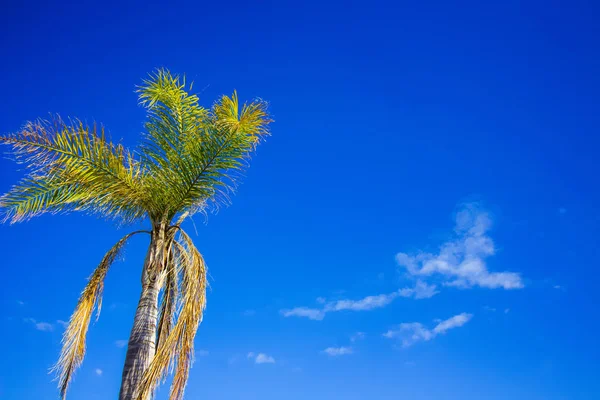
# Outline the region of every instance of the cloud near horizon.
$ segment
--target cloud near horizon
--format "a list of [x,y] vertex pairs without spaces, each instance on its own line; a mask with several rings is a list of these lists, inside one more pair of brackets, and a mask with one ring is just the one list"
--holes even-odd
[[422,324],[417,322],[400,324],[396,329],[391,329],[382,335],[389,339],[400,339],[403,348],[409,347],[418,342],[423,341],[429,341],[439,335],[444,334],[449,330],[463,326],[472,319],[473,314],[463,312],[448,319],[440,322],[432,329],[428,329]]
[[488,214],[478,209],[475,204],[469,204],[457,213],[455,220],[455,232],[456,238],[443,243],[440,247],[439,253],[435,254],[424,252],[417,252],[415,256],[401,252],[396,255],[396,260],[399,266],[405,269],[409,276],[421,279],[441,277],[443,285],[465,289],[476,286],[484,288],[502,288],[507,290],[524,288],[524,284],[519,273],[511,272],[489,272],[485,260],[496,253],[494,243],[487,233],[491,227],[491,221]]
[[304,317],[313,320],[322,320],[327,313],[343,311],[366,311],[384,307],[388,305],[394,300],[399,297],[421,299],[429,298],[439,293],[436,289],[436,285],[429,285],[426,283],[418,280],[413,288],[403,288],[391,293],[368,296],[358,300],[351,300],[347,299],[327,302],[324,299],[318,303],[324,303],[323,308],[318,308],[298,307],[290,309],[284,309],[279,312],[285,317]]

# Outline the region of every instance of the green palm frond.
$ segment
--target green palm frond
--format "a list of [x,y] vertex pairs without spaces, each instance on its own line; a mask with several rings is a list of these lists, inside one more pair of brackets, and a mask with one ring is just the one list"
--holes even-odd
[[99,265],[90,277],[88,283],[82,293],[79,300],[76,308],[70,319],[68,326],[63,335],[61,354],[57,363],[53,369],[57,372],[61,397],[64,399],[70,382],[75,371],[82,363],[85,353],[85,346],[87,333],[91,316],[96,308],[98,317],[99,316],[102,304],[102,296],[104,285],[104,279],[109,268],[114,262],[129,238],[134,235],[144,231],[137,231],[129,234],[118,241],[106,254]]
[[[200,208],[208,201],[225,201],[229,192],[235,185],[236,172],[242,168],[246,159],[255,148],[259,138],[268,133],[267,126],[271,121],[267,113],[267,104],[261,100],[243,106],[240,114],[237,93],[231,97],[223,96],[210,111],[198,105],[198,97],[187,92],[184,80],[177,76],[173,76],[164,71],[160,71],[139,89],[141,103],[148,109],[149,119],[146,125],[148,136],[142,148],[143,157],[152,161],[150,168],[152,172],[148,180],[149,190],[155,193],[167,210],[167,220],[173,218],[177,213],[186,212],[192,214]],[[168,184],[168,190],[154,190],[155,186]]]
[[239,109],[239,102],[237,92],[234,91],[232,97],[224,96],[213,107],[213,112],[215,124],[220,128],[224,130],[251,136],[255,142],[262,136],[269,134],[268,125],[272,121],[267,112],[267,103],[261,100],[257,100],[249,104],[244,104],[240,114]]
[[4,219],[13,222],[18,222],[46,212],[58,212],[77,209],[82,203],[83,197],[76,184],[68,182],[55,176],[45,177],[26,178],[19,184],[13,187],[10,191],[0,198],[0,206],[4,211]]
[[0,136],[0,142],[10,145],[17,161],[26,165],[29,171],[29,176],[0,199],[0,206],[4,211],[5,217],[15,222],[30,218],[47,211],[54,212],[77,210],[84,210],[99,213],[105,216],[120,218],[127,221],[141,217],[149,205],[141,184],[139,163],[122,146],[113,144],[107,140],[103,130],[98,131],[96,126],[90,127],[80,123],[68,124],[57,118],[53,123],[40,121],[27,124],[20,132],[14,135]]

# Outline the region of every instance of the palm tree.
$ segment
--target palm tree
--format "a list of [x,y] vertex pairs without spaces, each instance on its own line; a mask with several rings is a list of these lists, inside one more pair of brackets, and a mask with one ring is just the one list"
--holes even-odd
[[109,250],[91,276],[79,299],[63,337],[61,354],[55,368],[63,400],[74,372],[81,365],[85,352],[85,343],[90,319],[95,309],[100,313],[104,280],[108,270],[130,237],[137,234],[149,234],[150,242],[141,275],[141,293],[129,339],[119,398],[123,400],[148,400],[159,384],[172,372],[173,377],[170,393],[170,400],[182,399],[194,353],[194,338],[206,304],[207,271],[203,258],[181,225],[185,218],[227,202],[241,171],[261,138],[268,134],[269,117],[265,101],[257,100],[239,107],[237,94],[222,97],[209,109],[200,106],[198,97],[190,93],[184,77],[175,76],[166,70],[158,70],[138,87],[139,101],[147,110],[146,132],[139,150],[133,153],[107,139],[103,129],[76,121],[67,123],[57,117],[51,122],[38,121],[28,123],[17,134],[0,136],[0,142],[9,145],[17,161],[26,165],[29,175],[0,199],[0,206],[6,221],[17,222],[48,212],[87,211],[124,223],[149,221],[151,230],[128,233]]

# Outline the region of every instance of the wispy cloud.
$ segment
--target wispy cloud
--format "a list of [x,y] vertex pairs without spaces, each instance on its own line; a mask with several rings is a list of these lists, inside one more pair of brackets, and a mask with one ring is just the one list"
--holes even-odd
[[312,320],[322,320],[326,314],[323,310],[311,308],[303,307],[295,307],[297,308],[281,310],[281,314],[285,317],[292,317],[292,316],[308,318]]
[[441,322],[434,327],[433,331],[435,335],[442,334],[446,332],[447,330],[463,326],[465,324],[472,318],[472,314],[465,313],[461,313]]
[[18,305],[23,306],[25,305],[25,301],[24,303],[22,300],[18,300],[16,301]]
[[334,357],[353,354],[353,349],[350,347],[329,347],[324,350],[323,349],[323,353],[329,356]]
[[422,324],[417,322],[400,324],[397,328],[389,330],[382,335],[385,337],[391,339],[400,339],[403,347],[409,347],[418,342],[423,341],[429,341],[439,335],[444,334],[449,330],[463,326],[474,316],[468,313],[461,313],[439,323],[432,329],[428,329]]
[[67,328],[69,323],[67,321],[61,320],[57,320],[56,323],[66,329]]
[[348,310],[353,311],[366,311],[384,307],[391,303],[396,298],[401,294],[397,291],[388,294],[384,294],[369,296],[359,300],[340,300],[326,304],[324,310],[326,312],[332,312]]
[[50,332],[54,330],[54,326],[50,323],[46,322],[38,321],[32,318],[24,318],[24,322],[26,322],[32,324],[35,328],[36,329],[40,331]]
[[271,356],[268,355],[264,353],[259,353],[257,354],[253,352],[249,352],[247,355],[247,358],[252,359],[253,359],[256,364],[273,364],[275,363],[275,359]]
[[419,280],[413,288],[403,288],[390,293],[369,296],[356,300],[344,299],[325,303],[322,308],[297,307],[290,309],[285,309],[280,311],[283,316],[288,317],[294,316],[308,318],[312,320],[321,320],[325,317],[326,313],[344,311],[367,311],[387,306],[398,297],[412,298],[419,299],[429,298],[438,293],[435,285],[430,285]]
[[36,329],[42,331],[53,331],[54,329],[53,325],[49,323],[45,322],[37,322],[35,325]]
[[404,268],[410,276],[422,278],[442,276],[444,286],[451,286],[461,288],[470,288],[476,286],[488,288],[520,289],[524,287],[520,274],[513,272],[489,272],[485,260],[496,253],[494,243],[487,233],[491,227],[491,220],[488,214],[482,211],[474,204],[469,204],[457,213],[455,223],[455,238],[442,244],[437,254],[419,252],[414,255],[400,252],[396,256],[396,260],[400,267]]
[[98,376],[102,376],[103,372],[103,370],[98,368],[95,369],[95,374]]
[[195,352],[195,355],[201,357],[205,357],[209,355],[209,351],[208,350],[200,349]]
[[228,358],[228,363],[229,365],[233,365],[237,363],[240,357],[239,355],[234,355]]
[[350,341],[352,342],[356,342],[356,341],[364,339],[366,335],[364,332],[357,332],[350,336]]
[[436,285],[430,285],[418,279],[414,288],[404,288],[399,290],[400,297],[412,297],[416,299],[425,299],[430,298],[434,296],[440,292],[437,289]]
[[275,359],[271,356],[269,356],[263,353],[259,353],[256,357],[255,362],[258,364],[271,363],[275,363]]
[[116,340],[115,342],[115,346],[119,348],[123,348],[127,346],[128,342],[128,340]]

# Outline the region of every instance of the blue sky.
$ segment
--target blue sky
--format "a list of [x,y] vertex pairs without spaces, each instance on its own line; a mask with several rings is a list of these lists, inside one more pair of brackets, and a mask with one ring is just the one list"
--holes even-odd
[[[484,2],[305,2],[177,3],[167,6],[83,1],[78,4],[7,4],[0,17],[2,95],[0,99],[0,131],[14,132],[26,121],[53,113],[104,123],[114,139],[134,147],[142,130],[144,111],[137,105],[134,87],[153,68],[164,66],[193,78],[205,105],[236,88],[244,100],[259,96],[271,102],[273,136],[260,148],[232,205],[205,220],[196,217],[194,239],[209,264],[211,280],[207,311],[196,340],[197,356],[186,393],[188,399],[477,399],[580,400],[600,397],[597,291],[600,228],[598,74],[600,66],[598,8],[593,2],[524,1]],[[56,399],[58,393],[47,371],[58,355],[62,329],[87,278],[106,250],[129,230],[83,214],[44,216],[24,224],[0,226],[3,280],[0,336],[5,345],[0,366],[0,399]],[[139,291],[139,274],[147,242],[136,237],[107,277],[103,314],[90,330],[87,356],[73,383],[69,399],[115,399],[125,353],[120,341],[127,339]],[[0,191],[5,192],[22,174],[12,161],[1,159]]]

